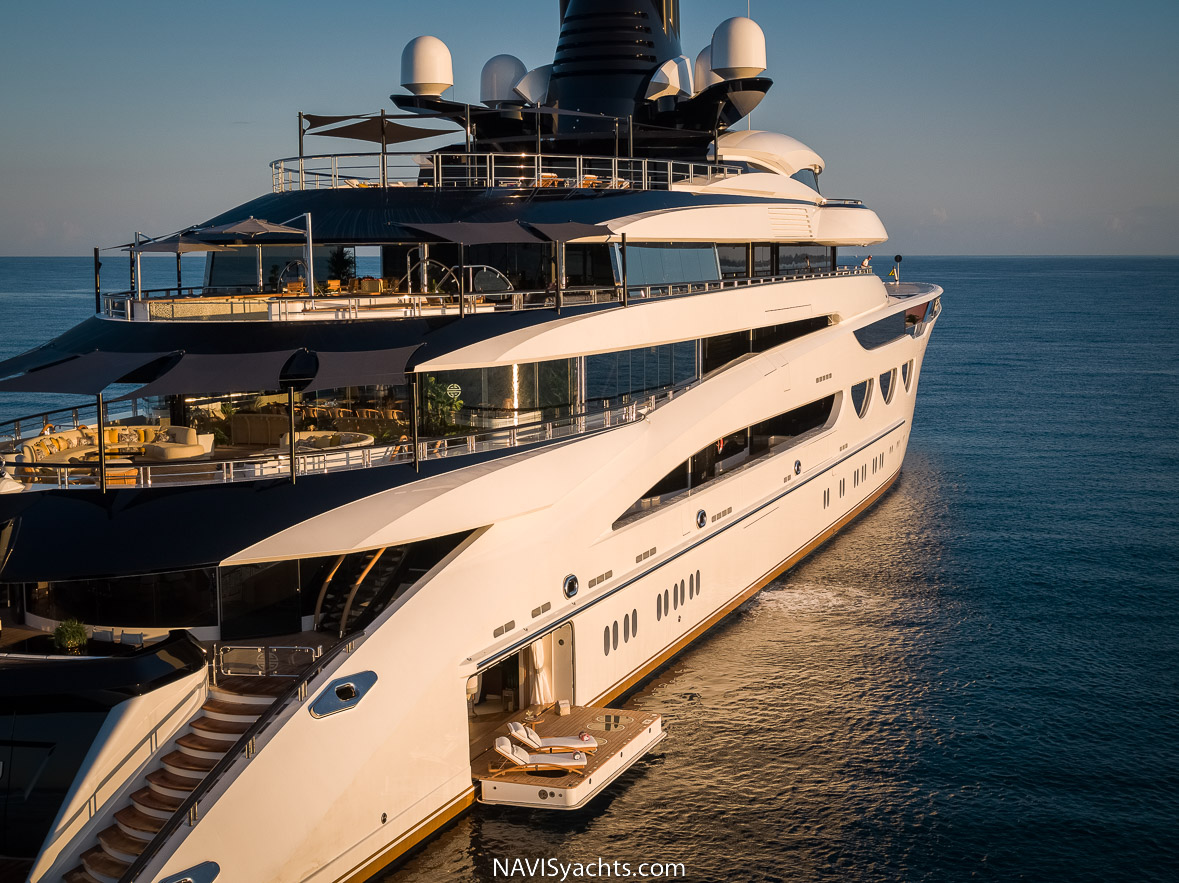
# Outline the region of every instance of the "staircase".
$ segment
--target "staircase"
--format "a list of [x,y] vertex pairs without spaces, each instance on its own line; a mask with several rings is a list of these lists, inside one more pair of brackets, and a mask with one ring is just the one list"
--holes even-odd
[[409,579],[411,583],[420,576],[407,566],[409,555],[409,547],[393,547],[342,556],[321,587],[315,626],[317,630],[331,632],[339,638],[370,620],[394,598],[398,589]]
[[65,874],[65,883],[116,883],[185,799],[258,717],[273,703],[275,691],[287,685],[275,684],[266,678],[230,678],[211,688],[200,713],[188,723],[189,731],[177,740],[175,750],[160,758],[158,768],[147,774],[147,786],[130,795],[130,804],[113,814],[116,824],[99,832],[97,845],[83,853],[80,865]]

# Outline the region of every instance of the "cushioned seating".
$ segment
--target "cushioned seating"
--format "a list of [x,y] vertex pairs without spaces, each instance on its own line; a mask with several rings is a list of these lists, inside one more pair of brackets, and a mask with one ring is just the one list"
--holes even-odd
[[151,441],[144,443],[144,455],[147,459],[163,461],[201,457],[205,455],[204,448],[198,443],[196,430],[190,427],[173,426],[158,428]]
[[[104,445],[108,450],[119,447],[142,448],[144,457],[150,460],[172,460],[198,457],[204,455],[204,450],[197,442],[196,430],[188,427],[134,426],[106,426],[103,433]],[[76,429],[61,431],[27,440],[21,445],[17,458],[21,462],[34,462],[49,465],[64,465],[87,462],[87,456],[98,453],[97,427],[83,426]]]
[[[374,436],[357,432],[307,431],[300,431],[295,434],[296,446],[296,451],[301,453],[312,452],[316,450],[334,450],[367,446],[374,442]],[[279,448],[284,451],[289,448],[289,433],[284,433],[279,440]]]
[[230,420],[230,430],[232,443],[236,445],[276,445],[283,433],[289,431],[289,419],[286,415],[276,414],[244,413],[235,413]]

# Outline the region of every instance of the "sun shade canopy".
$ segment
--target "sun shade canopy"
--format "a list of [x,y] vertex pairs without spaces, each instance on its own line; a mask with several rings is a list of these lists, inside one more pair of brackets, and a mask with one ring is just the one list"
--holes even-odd
[[473,245],[496,243],[537,243],[545,240],[517,221],[489,222],[460,222],[429,224],[402,224],[412,230],[419,231],[435,240]]

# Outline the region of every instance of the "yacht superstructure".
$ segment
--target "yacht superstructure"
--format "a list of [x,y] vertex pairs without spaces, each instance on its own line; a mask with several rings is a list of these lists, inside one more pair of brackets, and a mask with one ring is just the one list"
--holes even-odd
[[[937,285],[881,281],[869,266],[841,266],[837,250],[885,241],[884,225],[860,202],[820,194],[821,157],[785,134],[733,129],[770,89],[762,32],[749,18],[729,19],[694,61],[680,53],[678,2],[563,0],[555,63],[530,71],[509,55],[487,62],[480,107],[448,101],[450,55],[439,39],[422,36],[405,47],[399,115],[300,116],[300,153],[271,163],[272,192],[170,236],[131,244],[132,267],[152,253],[208,252],[203,287],[147,291],[134,268],[128,291],[95,290],[95,317],[0,367],[0,391],[87,393],[95,404],[37,415],[9,425],[0,498],[0,583],[32,632],[79,620],[89,636],[82,657],[53,657],[48,636],[2,647],[0,693],[13,697],[0,855],[29,858],[30,881],[360,880],[404,853],[476,801],[565,809],[583,806],[666,736],[660,719],[609,705],[867,508],[896,480],[906,452],[924,351],[941,306]],[[308,155],[304,134],[370,141],[371,153]],[[423,154],[388,149],[450,129],[463,143]],[[355,249],[379,248],[381,275],[357,279]]]

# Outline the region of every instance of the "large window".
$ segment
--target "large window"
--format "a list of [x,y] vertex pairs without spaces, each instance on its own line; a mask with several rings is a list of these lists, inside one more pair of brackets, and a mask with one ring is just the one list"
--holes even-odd
[[829,247],[809,245],[779,244],[776,247],[776,274],[781,275],[796,275],[809,272],[830,272],[834,265],[834,249]]
[[627,244],[627,286],[661,285],[674,283],[716,281],[721,278],[718,268],[716,248],[711,244],[666,244],[649,243],[637,245]]
[[204,568],[118,577],[32,583],[27,586],[26,604],[29,613],[52,620],[75,618],[87,624],[119,626],[127,628],[193,627],[217,625],[216,577],[215,568]]
[[605,401],[619,401],[626,396],[636,396],[691,381],[696,375],[696,341],[686,341],[678,343],[627,351],[592,355],[585,358],[587,404],[596,404]]
[[420,392],[420,426],[423,435],[467,434],[476,430],[501,428],[567,417],[572,413],[577,393],[577,359],[566,359],[546,362],[435,372],[424,377]]

